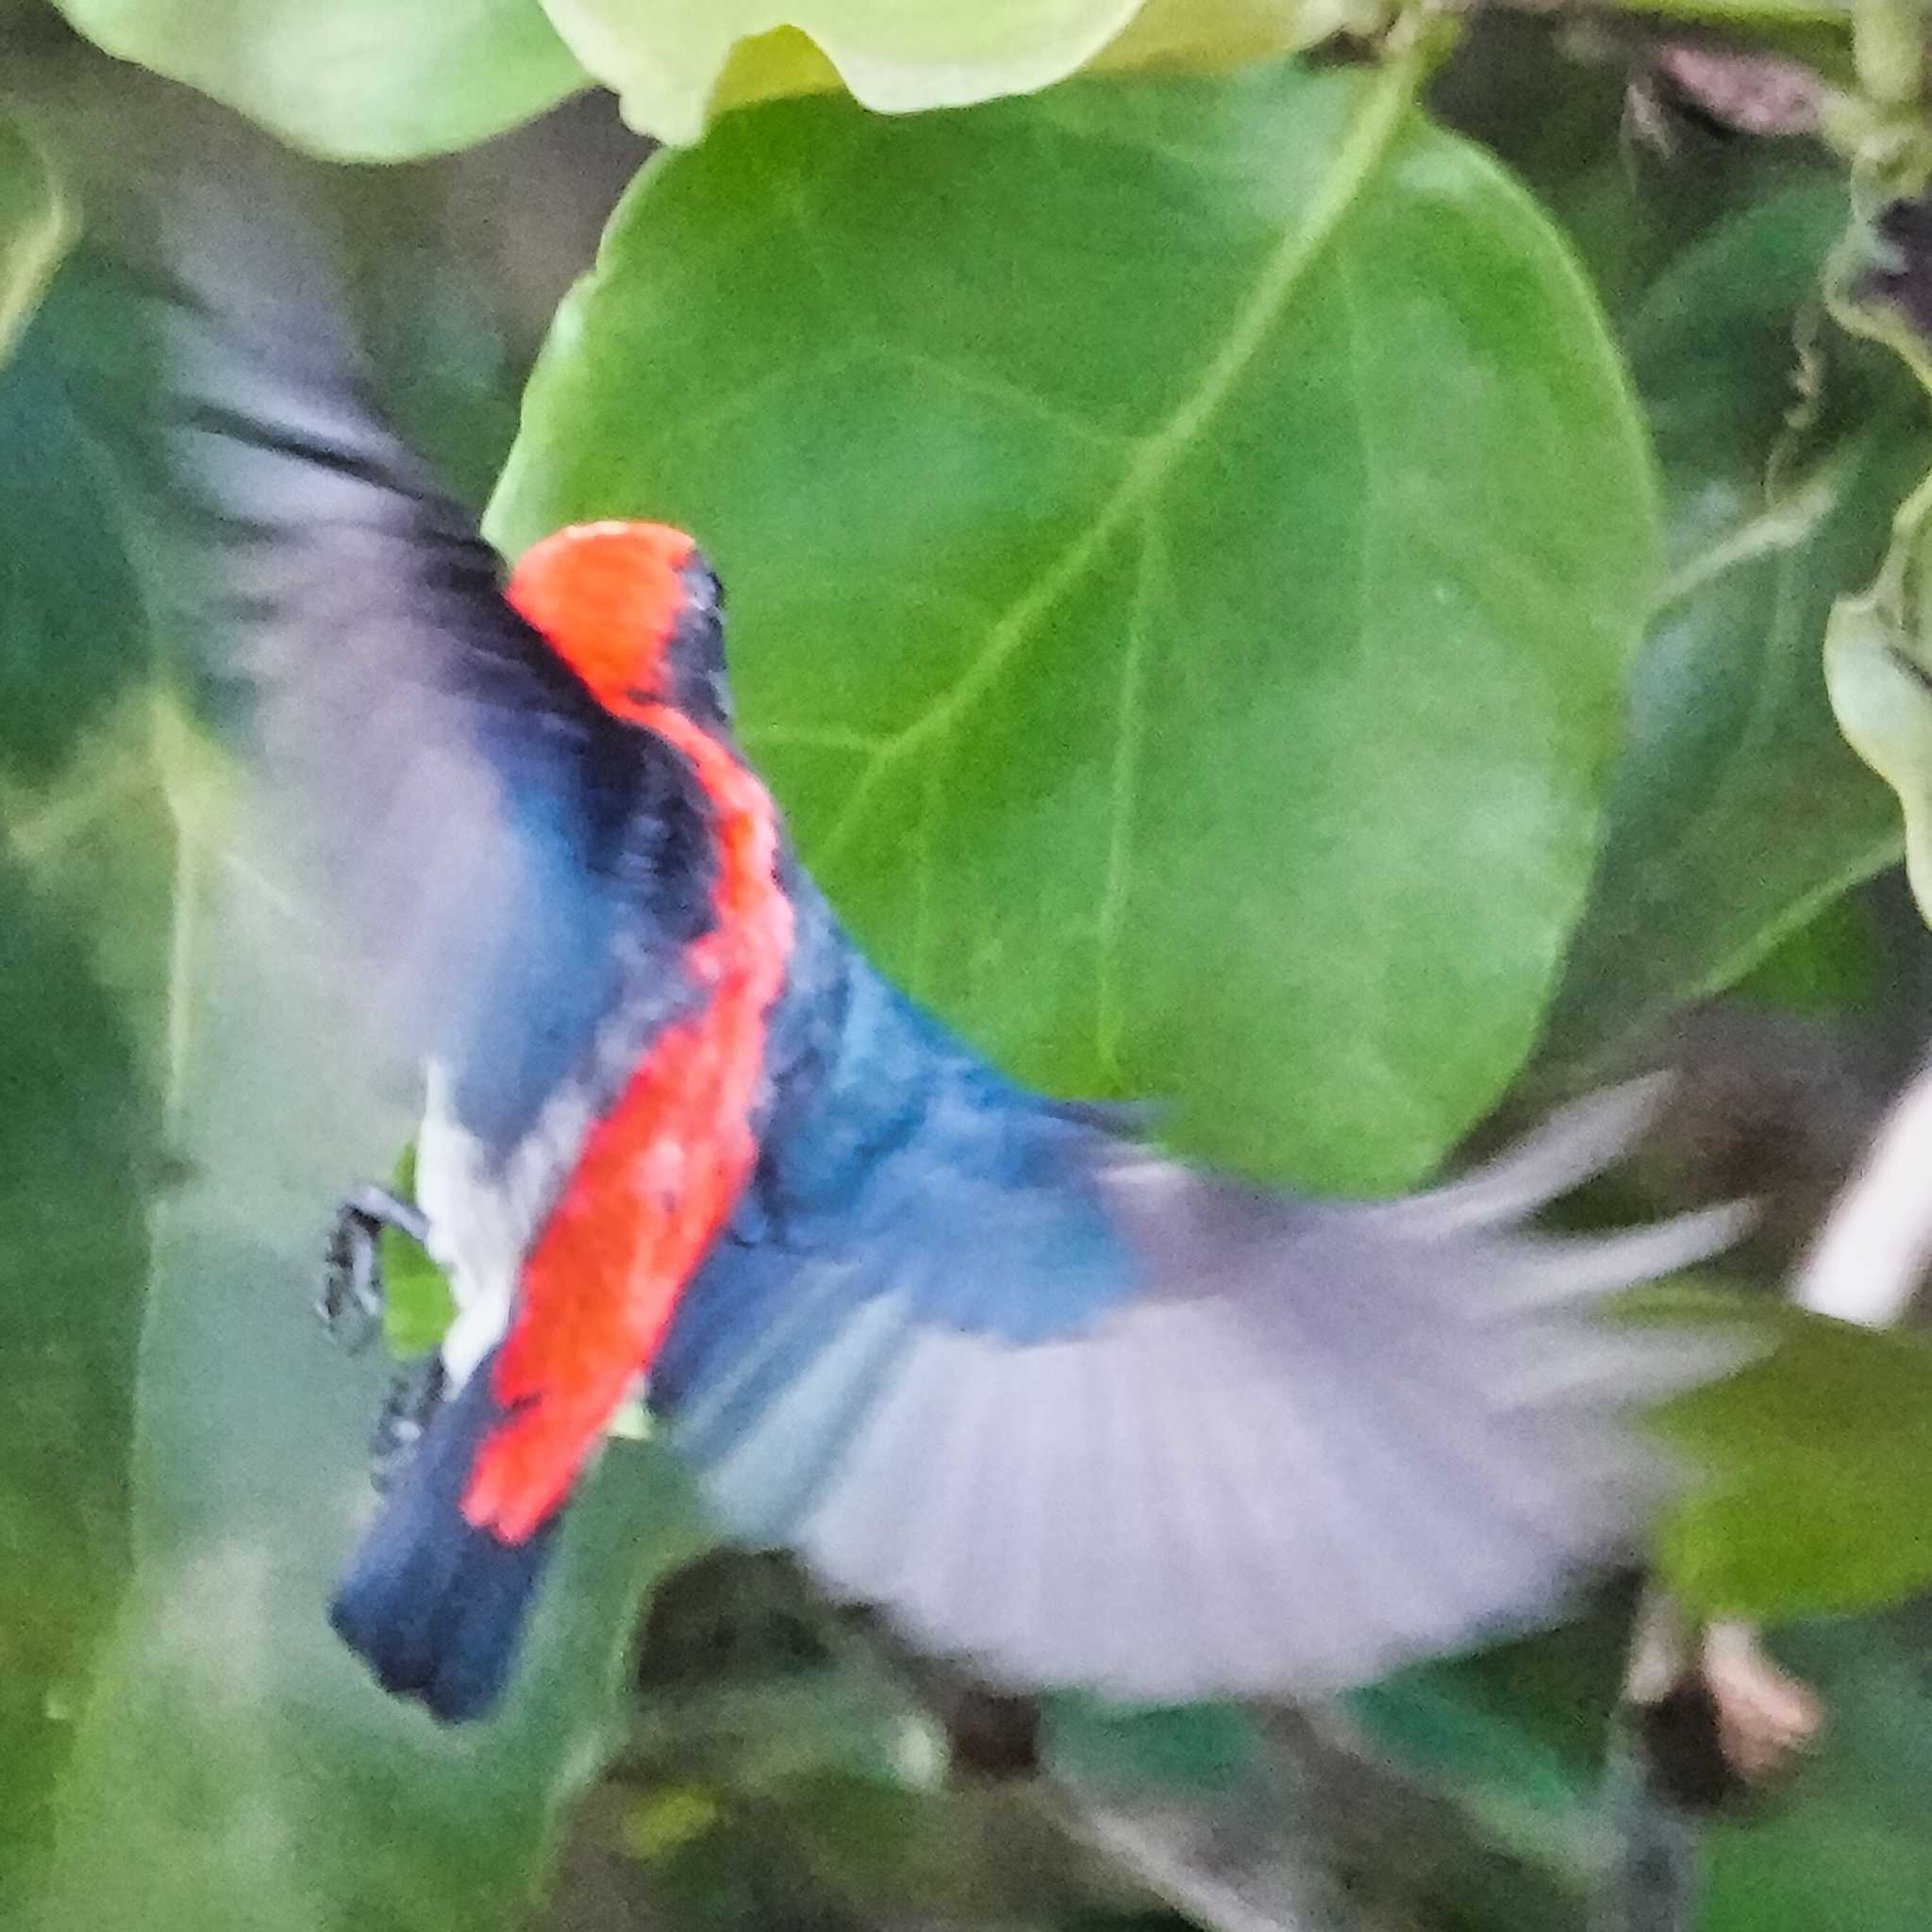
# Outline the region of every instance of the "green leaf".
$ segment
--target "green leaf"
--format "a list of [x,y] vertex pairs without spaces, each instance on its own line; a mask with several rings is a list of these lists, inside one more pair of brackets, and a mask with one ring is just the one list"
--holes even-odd
[[[379,1240],[385,1295],[383,1317],[383,1338],[391,1356],[404,1362],[428,1354],[440,1346],[456,1314],[456,1303],[446,1276],[423,1246],[394,1227],[384,1227]],[[415,1178],[415,1144],[412,1141],[398,1161],[391,1185],[400,1199],[413,1200]]]
[[1907,873],[1919,907],[1932,918],[1932,627],[1923,589],[1928,555],[1924,511],[1915,508],[1903,522],[1878,578],[1868,591],[1840,599],[1831,614],[1826,641],[1825,664],[1831,702],[1846,741],[1895,791],[1903,821]]
[[[1843,1926],[1864,1932],[1921,1932],[1932,1902],[1932,1846],[1924,1828],[1924,1793],[1932,1775],[1932,1726],[1926,1665],[1932,1631],[1923,1604],[1887,1618],[1838,1619],[1774,1633],[1779,1659],[1816,1690],[1827,1715],[1823,1733],[1792,1777],[1724,1812],[1699,1834],[1707,1891],[1695,1924],[1706,1932],[1808,1932]],[[1480,1821],[1490,1846],[1517,1844],[1568,1882],[1551,1912],[1536,1913],[1519,1874],[1480,1900],[1459,1899],[1463,1909],[1416,1914],[1418,1922],[1516,1932],[1533,1924],[1567,1928],[1592,1922],[1579,1887],[1602,1873],[1606,1853],[1600,1724],[1625,1660],[1627,1619],[1599,1620],[1592,1666],[1580,1674],[1574,1637],[1547,1638],[1453,1670],[1439,1669],[1352,1701],[1376,1742],[1418,1770],[1449,1772],[1452,1800]],[[1539,1732],[1548,1739],[1540,1775],[1527,1748]],[[1498,1679],[1497,1664],[1512,1664],[1514,1683]],[[1483,1734],[1494,1755],[1485,1776]],[[1570,1857],[1560,1857],[1566,1813]]]
[[1932,1841],[1924,1828],[1924,1795],[1932,1780],[1932,1679],[1926,1672],[1932,1635],[1922,1607],[1893,1617],[1834,1623],[1779,1635],[1780,1657],[1817,1690],[1827,1717],[1820,1741],[1790,1788],[1708,1835],[1707,1890],[1700,1924],[1714,1932],[1823,1932],[1823,1928],[1856,1927],[1857,1932],[1920,1932],[1932,1915]]
[[7,989],[8,1025],[0,1031],[0,1207],[8,1235],[0,1249],[0,1356],[5,1359],[6,1402],[0,1408],[0,1619],[8,1666],[0,1677],[0,1923],[29,1899],[53,1845],[56,1792],[128,1563],[125,1483],[136,1320],[145,1256],[144,1196],[161,1174],[154,1108],[124,1016],[102,983],[85,933],[28,881],[8,842],[0,843],[0,981]]
[[347,159],[393,160],[467,146],[540,113],[586,85],[588,77],[550,25],[536,0],[57,0],[74,25],[107,51],[193,86],[247,114],[285,140],[316,154]]
[[1797,425],[1800,333],[1823,327],[1818,276],[1845,217],[1842,187],[1823,180],[1796,184],[1724,220],[1673,262],[1635,308],[1627,332],[1634,372],[1651,417],[1665,475],[1672,566],[1633,686],[1631,731],[1614,777],[1602,865],[1552,1017],[1546,1047],[1556,1058],[1587,1064],[1669,1007],[1729,984],[1831,898],[1894,858],[1899,837],[1890,799],[1845,748],[1827,701],[1818,661],[1832,601],[1873,571],[1893,505],[1924,470],[1932,443],[1908,381],[1843,336],[1823,338],[1822,392]]
[[1776,1352],[1726,1381],[1677,1399],[1657,1413],[1657,1426],[1689,1455],[1698,1484],[1668,1517],[1656,1545],[1658,1566],[1684,1603],[1714,1615],[1774,1619],[1890,1604],[1932,1581],[1932,1346],[1913,1336],[1861,1328],[1785,1307],[1766,1314],[1779,1324]]
[[1084,1696],[1064,1694],[1049,1701],[1053,1764],[1057,1774],[1098,1786],[1146,1790],[1175,1798],[1209,1794],[1234,1789],[1251,1773],[1265,1745],[1254,1714],[1240,1705],[1211,1704],[1128,1709]]
[[[639,1479],[637,1449],[621,1444],[574,1509],[514,1693],[489,1727],[455,1737],[383,1694],[327,1628],[328,1593],[371,1512],[363,1447],[382,1394],[383,1364],[341,1359],[308,1315],[329,1205],[350,1180],[387,1172],[409,1124],[372,1092],[354,1044],[361,1035],[275,852],[238,816],[220,742],[175,694],[165,666],[188,641],[148,629],[146,613],[219,608],[191,591],[196,538],[95,487],[87,444],[32,440],[8,416],[0,506],[9,567],[0,577],[0,774],[8,839],[0,876],[8,999],[51,1034],[7,1034],[3,1205],[22,1217],[0,1248],[8,1397],[0,1423],[0,1624],[10,1648],[0,1710],[0,1794],[6,1798],[0,1864],[38,1929],[138,1924],[162,1932],[241,1924],[274,1932],[368,1922],[412,1932],[507,1924],[520,1918],[547,1854],[556,1812],[602,1755],[639,1598],[655,1564],[683,1561],[706,1534],[674,1472]],[[114,275],[96,275],[83,239],[5,378],[58,415],[61,391],[36,349],[59,350],[60,375],[81,390],[94,363],[114,372],[111,402],[146,395],[160,348]],[[42,599],[53,620],[15,622],[20,586]],[[196,661],[220,660],[220,638],[194,636]]]
[[1852,0],[1633,0],[1639,10],[1671,18],[1720,22],[1736,26],[1758,25],[1774,28],[1817,26],[1849,30],[1853,9]]
[[[1833,707],[1847,741],[1896,792],[1904,822],[1907,873],[1922,913],[1932,908],[1932,611],[1925,595],[1926,570],[1932,561],[1932,477],[1927,477],[1899,508],[1883,564],[1870,588],[1841,599],[1831,614],[1824,661]],[[1850,326],[1891,348],[1924,389],[1932,389],[1932,347],[1923,333],[1924,317],[1905,296],[1924,271],[1923,253],[1908,243],[1892,246],[1857,224],[1840,252],[1834,277],[1835,312]],[[1887,282],[1874,282],[1869,272],[1876,266],[1890,271]]]
[[[860,102],[883,110],[959,105],[1041,88],[1073,72],[1119,32],[1139,8],[1139,0],[791,0],[785,23],[809,36]],[[692,142],[703,130],[707,108],[736,43],[776,25],[771,6],[756,0],[543,0],[556,26],[590,72],[621,93],[628,121],[668,142]]]
[[724,109],[792,94],[847,88],[865,106],[890,112],[960,106],[1038,90],[1084,67],[1111,70],[1155,67],[1218,69],[1297,50],[1345,29],[1367,34],[1385,25],[1394,10],[1382,0],[795,0],[777,27],[770,7],[741,0],[542,0],[555,22],[590,71],[620,92],[627,120],[645,132],[673,142],[694,142],[709,119]]
[[20,121],[0,108],[0,364],[6,360],[64,252],[71,231],[71,214],[45,155]]
[[537,373],[491,521],[508,550],[587,516],[658,515],[695,529],[728,585],[742,724],[820,879],[883,966],[1016,1073],[1060,1092],[1171,1097],[1167,1124],[1191,1146],[1261,1172],[1360,1187],[1400,1183],[1430,1165],[1490,1104],[1524,1055],[1583,893],[1626,663],[1652,585],[1653,508],[1641,436],[1596,310],[1561,244],[1507,175],[1411,110],[1412,75],[1276,67],[1224,81],[1091,83],[957,115],[886,122],[835,102],[788,103],[732,117],[698,151],[654,165],[616,215],[597,269],[563,308]]
[[1849,892],[1830,901],[1805,924],[1788,936],[1731,990],[1740,996],[1790,1011],[1821,1014],[1871,1009],[1879,1002],[1885,960],[1873,922],[1859,894]]
[[166,957],[165,897],[145,889],[166,844],[165,813],[145,752],[155,741],[140,684],[140,610],[125,566],[102,531],[106,508],[89,475],[83,447],[37,344],[44,318],[0,376],[0,523],[8,562],[0,574],[0,979],[7,1017],[0,1032],[0,1921],[11,1924],[36,1895],[56,1832],[58,1790],[128,1571],[132,1395],[151,1200],[170,1183],[155,1075],[158,1040],[145,998]]

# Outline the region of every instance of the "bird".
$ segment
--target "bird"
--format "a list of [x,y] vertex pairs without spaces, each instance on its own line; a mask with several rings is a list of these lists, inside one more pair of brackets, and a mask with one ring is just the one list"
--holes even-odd
[[337,1302],[375,1295],[374,1241],[389,1220],[422,1238],[452,1281],[458,1315],[399,1414],[386,1483],[327,1612],[379,1683],[449,1724],[481,1718],[501,1702],[557,1533],[617,1413],[641,1398],[730,1537],[795,1553],[834,1596],[872,1606],[913,1643],[998,1687],[1073,1687],[1132,1701],[1331,1692],[1554,1615],[1579,1578],[1633,1549],[1657,1472],[1633,1411],[1735,1359],[1731,1341],[1604,1322],[1605,1297],[1722,1250],[1747,1212],[1728,1206],[1605,1236],[1542,1233],[1530,1218],[1616,1158],[1657,1100],[1652,1085],[1590,1094],[1474,1172],[1404,1198],[1350,1202],[1272,1190],[1163,1153],[1137,1110],[1029,1091],[876,971],[813,879],[735,728],[720,584],[691,535],[623,516],[557,530],[509,570],[380,412],[340,302],[307,242],[290,162],[229,122],[190,142],[122,125],[115,95],[98,116],[149,202],[108,186],[59,294],[108,305],[117,327],[62,332],[74,391],[165,568],[163,616],[211,652],[202,682],[257,777],[256,810],[300,851],[371,1020],[367,1049],[423,1068],[414,1200],[356,1189],[336,1222]]
[[1408,1199],[1349,1203],[1279,1194],[1158,1154],[1110,1109],[1038,1095],[1006,1077],[871,967],[797,858],[773,798],[734,739],[719,585],[691,537],[660,524],[609,520],[567,527],[525,552],[498,596],[481,543],[466,556],[475,602],[463,621],[401,643],[438,793],[497,791],[488,872],[529,880],[514,918],[459,927],[476,980],[431,1071],[416,1160],[418,1231],[451,1275],[460,1311],[435,1361],[434,1402],[332,1604],[334,1625],[386,1686],[457,1722],[499,1699],[555,1529],[616,1412],[641,1395],[738,1540],[797,1551],[834,1594],[878,1607],[912,1640],[1001,1686],[1074,1686],[1134,1701],[1341,1689],[1547,1611],[1582,1568],[1628,1535],[1641,1456],[1619,1407],[1686,1367],[1682,1349],[1592,1324],[1602,1293],[1698,1259],[1738,1229],[1729,1208],[1607,1238],[1533,1235],[1522,1217],[1609,1159],[1656,1097],[1648,1087],[1593,1095],[1476,1174]]

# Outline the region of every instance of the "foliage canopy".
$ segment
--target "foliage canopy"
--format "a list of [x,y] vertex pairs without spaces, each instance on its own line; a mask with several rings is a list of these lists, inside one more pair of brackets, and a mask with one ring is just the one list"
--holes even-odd
[[[1731,91],[1685,81],[1673,27],[1630,11],[1584,61],[1547,25],[1351,0],[801,0],[787,17],[718,0],[61,1],[98,45],[202,91],[314,156],[317,189],[346,220],[383,380],[412,425],[466,480],[495,477],[486,527],[508,554],[572,518],[648,514],[697,530],[729,588],[741,723],[820,877],[882,964],[1014,1072],[1068,1095],[1158,1098],[1171,1140],[1258,1176],[1364,1191],[1412,1183],[1500,1106],[1616,1063],[1658,1018],[1844,932],[1844,894],[1893,859],[1932,799],[1932,648],[1918,593],[1931,454],[1908,247],[1874,214],[1924,190],[1932,144],[1915,8],[1721,0],[1660,9],[1726,30]],[[612,1749],[636,1607],[704,1599],[708,1532],[657,1450],[624,1444],[600,1472],[510,1710],[476,1738],[434,1737],[359,1681],[321,1624],[376,1381],[328,1359],[298,1320],[310,1230],[347,1171],[388,1172],[407,1125],[358,1085],[283,881],[234,826],[219,733],[176,679],[156,563],[96,467],[60,376],[63,342],[116,325],[54,271],[87,236],[30,58],[0,108],[0,937],[9,1024],[0,1038],[0,1325],[12,1389],[0,1425],[0,1924],[438,1927],[513,1920],[576,1817],[557,1913],[583,1910],[589,1843],[688,1920],[762,1923],[779,1883],[838,1923],[923,1910],[1096,1925],[1147,1898],[1004,1798],[936,1778],[929,1723],[897,1682],[782,1599],[773,1646],[666,1666],[615,1777],[569,1813]],[[1666,1571],[1699,1607],[1767,1617],[1896,1605],[1932,1579],[1931,1374],[1916,1343],[1792,1325],[1776,1365],[1669,1424],[1717,1473],[1660,1541]],[[1563,1716],[1615,1652],[1609,1625],[1374,1692],[1363,1724],[1455,1795],[1455,1845],[1388,1904],[1430,1924],[1571,1924],[1589,1859],[1596,1768]],[[1717,1847],[1707,1923],[1727,1932],[1924,1924],[1932,1865],[1917,1819],[1930,1736],[1922,1637],[1906,1611],[1795,1636],[1834,1695],[1835,1740],[1789,1806]],[[492,138],[596,81],[670,150],[643,164],[525,376],[518,325],[462,197],[503,186],[489,151],[381,182],[328,163],[441,156]],[[1274,1800],[1266,1730],[1236,1709],[1129,1720],[1070,1705],[1053,1714],[1068,1775],[1221,1818]],[[25,4],[0,8],[0,39],[45,40]],[[510,197],[522,248],[545,214]],[[1776,78],[1791,126],[1756,113]]]

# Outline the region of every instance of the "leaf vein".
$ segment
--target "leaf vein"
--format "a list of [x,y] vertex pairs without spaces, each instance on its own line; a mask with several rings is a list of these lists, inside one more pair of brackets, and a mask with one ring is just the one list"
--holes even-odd
[[1133,868],[1133,842],[1141,738],[1146,658],[1154,633],[1153,608],[1158,583],[1164,582],[1164,553],[1158,525],[1150,515],[1142,520],[1140,561],[1123,653],[1109,807],[1108,848],[1097,923],[1096,1047],[1099,1059],[1111,1076],[1119,1077],[1121,1044],[1125,1029],[1120,951]]
[[869,344],[882,356],[964,392],[1004,404],[1088,444],[1118,453],[1132,448],[1135,440],[1126,433],[1109,430],[1065,408],[1022,384],[981,371],[967,371],[916,349],[880,338]]
[[835,861],[862,820],[877,786],[894,762],[953,725],[974,705],[1032,636],[1036,624],[1068,593],[1112,538],[1155,498],[1260,353],[1275,322],[1293,300],[1381,161],[1407,111],[1424,69],[1413,54],[1383,70],[1369,84],[1317,193],[1269,255],[1218,349],[1163,424],[1144,440],[1119,484],[1057,558],[991,626],[986,642],[955,682],[877,752],[826,834],[822,861]]

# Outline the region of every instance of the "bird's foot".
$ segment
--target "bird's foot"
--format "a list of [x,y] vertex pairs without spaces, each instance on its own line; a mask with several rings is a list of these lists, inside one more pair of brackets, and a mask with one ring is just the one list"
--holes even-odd
[[394,1377],[370,1441],[370,1479],[377,1493],[386,1492],[410,1459],[421,1438],[441,1408],[447,1395],[447,1378],[440,1354],[433,1352],[405,1365]]
[[1638,1721],[1653,1783],[1671,1802],[1694,1812],[1709,1812],[1764,1787],[1790,1771],[1815,1740],[1826,1719],[1823,1702],[1810,1688],[1785,1671],[1766,1651],[1755,1624],[1723,1620],[1698,1626],[1662,1591],[1654,1589],[1646,1594],[1624,1695]]
[[1726,1760],[1744,1780],[1756,1785],[1788,1771],[1816,1739],[1825,1720],[1823,1704],[1813,1690],[1783,1669],[1764,1649],[1755,1626],[1741,1622],[1716,1622],[1704,1632],[1701,1663],[1715,1708],[1719,1744]]
[[393,1227],[420,1243],[427,1243],[428,1224],[421,1210],[384,1189],[371,1185],[358,1188],[342,1202],[327,1242],[323,1281],[315,1305],[317,1314],[334,1340],[353,1354],[366,1346],[380,1327],[385,1303],[380,1241],[383,1228]]

